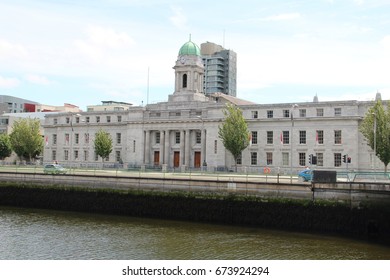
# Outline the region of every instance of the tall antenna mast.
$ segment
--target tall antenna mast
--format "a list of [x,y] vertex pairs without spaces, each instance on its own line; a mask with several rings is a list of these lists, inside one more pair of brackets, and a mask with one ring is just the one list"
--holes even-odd
[[223,48],[225,48],[225,28],[223,31]]
[[147,99],[146,103],[148,106],[149,100],[149,68],[148,66],[147,79]]

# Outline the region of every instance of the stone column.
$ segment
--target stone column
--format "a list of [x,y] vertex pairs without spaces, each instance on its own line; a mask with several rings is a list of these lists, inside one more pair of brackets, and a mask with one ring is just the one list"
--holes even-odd
[[144,133],[146,133],[145,138],[145,146],[144,144],[145,152],[145,162],[143,162],[147,165],[151,164],[150,163],[150,130],[148,130]]
[[185,165],[184,161],[185,149],[185,145],[184,130],[181,130],[180,133],[180,166],[181,166]]
[[190,141],[190,130],[186,130],[185,133],[185,165],[189,168],[191,167],[190,160],[191,144]]
[[206,162],[206,131],[207,130],[203,129],[201,131],[201,162],[202,160],[201,164],[203,167],[204,162]]
[[160,160],[159,164],[161,165],[165,163],[164,161],[165,149],[164,150],[165,144],[165,131],[161,130],[163,131],[160,131],[160,145],[159,143],[160,151]]
[[169,148],[170,134],[170,130],[166,130],[165,133],[164,151],[164,165],[165,163],[168,167],[169,165],[169,150],[170,146]]

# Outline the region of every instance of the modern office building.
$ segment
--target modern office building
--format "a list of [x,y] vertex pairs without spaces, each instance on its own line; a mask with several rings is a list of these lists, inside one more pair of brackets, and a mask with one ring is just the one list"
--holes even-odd
[[203,62],[205,68],[204,77],[204,94],[209,95],[218,92],[228,95],[232,96],[236,96],[237,84],[237,55],[234,51],[225,49],[221,46],[211,42],[201,43],[201,54]]
[[39,103],[32,101],[12,96],[6,95],[0,95],[0,114],[9,113],[14,113],[31,112],[35,112],[35,106]]
[[346,101],[320,102],[316,96],[312,102],[272,104],[257,104],[218,92],[207,96],[203,92],[203,83],[205,70],[198,46],[190,41],[181,46],[174,68],[175,72],[175,91],[168,97],[168,101],[142,106],[129,106],[127,110],[102,110],[77,113],[60,113],[46,116],[44,127],[46,143],[44,151],[44,162],[57,161],[67,166],[89,166],[100,165],[102,161],[94,152],[94,134],[101,129],[109,132],[113,140],[113,150],[106,162],[110,164],[122,163],[126,166],[149,167],[160,167],[164,170],[198,168],[206,163],[209,171],[233,168],[234,164],[233,158],[218,136],[219,125],[223,122],[225,103],[233,103],[241,109],[246,120],[251,134],[251,144],[243,151],[238,163],[239,169],[249,172],[262,173],[266,166],[273,173],[294,174],[309,165],[309,154],[317,155],[317,169],[337,170],[344,171],[347,167],[341,158],[346,154],[352,158],[347,168],[356,170],[366,170],[383,167],[359,131],[359,126],[368,109],[375,102]]

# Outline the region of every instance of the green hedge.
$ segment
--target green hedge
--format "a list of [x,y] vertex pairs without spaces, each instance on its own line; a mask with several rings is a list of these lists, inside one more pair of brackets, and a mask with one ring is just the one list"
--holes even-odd
[[266,199],[257,197],[233,195],[205,194],[182,192],[124,191],[106,189],[102,190],[72,187],[50,186],[28,186],[20,184],[0,183],[0,205],[22,207],[110,214],[204,222],[265,227],[269,228],[302,231],[340,234],[358,238],[364,238],[383,243],[390,244],[390,209],[383,207],[350,208],[345,205],[334,203],[279,199]]

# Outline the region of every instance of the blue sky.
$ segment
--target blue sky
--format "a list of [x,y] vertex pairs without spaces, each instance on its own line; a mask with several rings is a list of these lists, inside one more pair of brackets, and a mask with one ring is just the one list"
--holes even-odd
[[[12,95],[50,105],[74,104],[85,110],[85,106],[99,104],[103,99],[128,102],[138,105],[167,100],[174,89],[174,65],[180,47],[192,36],[192,41],[199,45],[207,41],[219,44],[237,53],[238,65],[237,97],[262,104],[311,101],[317,93],[320,101],[337,100],[372,100],[378,90],[384,99],[390,99],[390,0],[303,0],[299,1],[247,0],[236,1],[140,0],[61,0],[57,1],[41,0],[0,0],[0,94]],[[149,96],[147,92],[148,69],[149,73]]]

